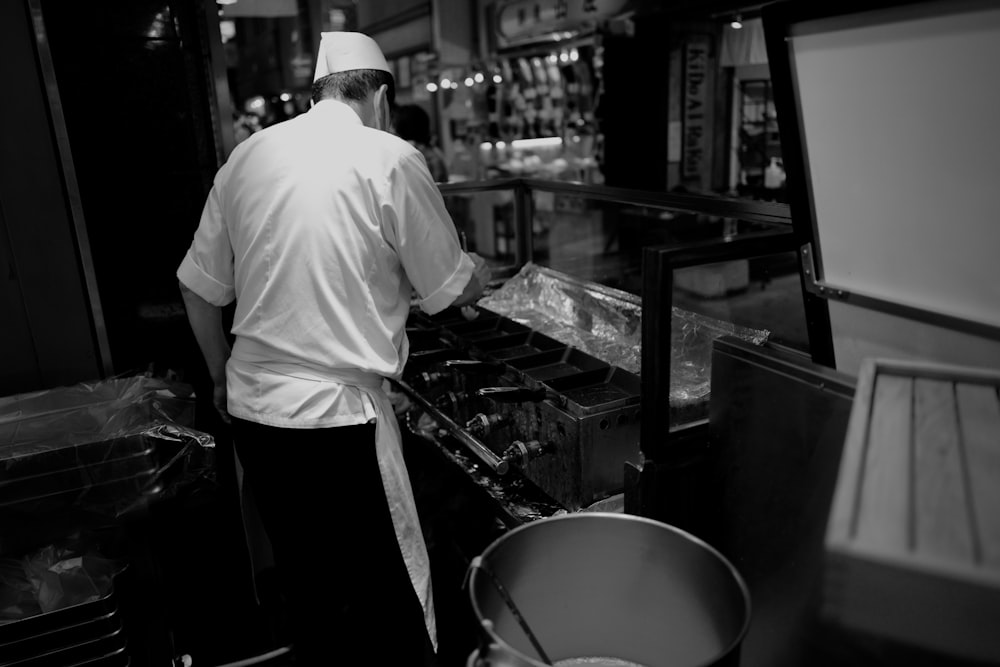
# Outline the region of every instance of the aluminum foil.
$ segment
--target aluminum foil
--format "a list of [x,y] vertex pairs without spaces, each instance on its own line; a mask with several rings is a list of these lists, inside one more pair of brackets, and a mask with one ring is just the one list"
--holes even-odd
[[[479,301],[478,306],[507,317],[615,366],[638,375],[641,367],[641,299],[635,295],[594,283],[581,281],[551,269],[528,263],[501,287]],[[670,401],[672,407],[706,400],[710,392],[712,342],[721,335],[731,335],[757,345],[765,343],[770,332],[740,326],[680,309],[675,307],[672,314],[671,337],[671,372]]]
[[479,306],[507,317],[615,366],[638,375],[641,363],[641,300],[634,295],[597,284],[580,281],[550,269],[533,264],[527,264],[501,287],[479,301]]

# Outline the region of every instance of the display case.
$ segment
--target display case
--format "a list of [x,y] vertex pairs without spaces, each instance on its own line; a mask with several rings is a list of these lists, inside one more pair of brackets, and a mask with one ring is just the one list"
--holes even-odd
[[410,322],[411,357],[401,384],[419,412],[411,422],[424,437],[446,443],[495,496],[512,480],[550,504],[540,512],[509,497],[507,506],[532,517],[555,511],[576,511],[626,491],[628,469],[641,470],[645,459],[667,453],[669,444],[705,437],[712,340],[730,334],[755,344],[769,339],[806,353],[809,345],[793,237],[786,209],[783,205],[677,194],[663,194],[545,180],[511,179],[440,186],[466,248],[487,258],[497,279],[473,311],[452,309],[431,317],[414,310]]

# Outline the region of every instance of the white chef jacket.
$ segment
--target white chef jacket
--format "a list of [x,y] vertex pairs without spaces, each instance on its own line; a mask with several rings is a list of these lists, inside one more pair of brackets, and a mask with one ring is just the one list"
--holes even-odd
[[460,295],[473,273],[473,262],[461,249],[456,232],[420,151],[396,136],[364,126],[354,110],[340,102],[325,99],[304,114],[256,133],[239,145],[216,176],[191,247],[176,273],[181,282],[211,304],[222,306],[236,300],[233,328],[236,339],[226,370],[229,414],[246,420],[287,428],[322,428],[376,421],[378,458],[398,540],[411,580],[424,608],[428,632],[437,646],[428,560],[401,451],[398,425],[381,386],[382,378],[399,378],[409,350],[404,330],[413,288],[420,297],[419,306],[430,315],[445,309]]

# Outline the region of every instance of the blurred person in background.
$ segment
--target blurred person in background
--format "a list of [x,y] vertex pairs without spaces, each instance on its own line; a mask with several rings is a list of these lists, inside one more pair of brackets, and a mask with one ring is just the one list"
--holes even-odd
[[[296,665],[434,665],[437,636],[428,557],[403,456],[399,427],[384,385],[401,376],[409,350],[405,327],[414,289],[419,307],[429,314],[475,302],[491,277],[483,258],[465,253],[421,151],[390,132],[394,83],[383,54],[372,39],[358,32],[329,32],[322,35],[313,87],[313,107],[306,113],[256,132],[237,146],[217,174],[191,246],[177,272],[190,322],[214,382],[214,405],[232,426],[234,445],[271,546],[287,603]],[[235,300],[232,350],[222,323],[222,308]]]
[[393,115],[394,130],[398,136],[407,141],[421,152],[425,159],[429,170],[436,182],[447,182],[449,178],[448,170],[444,155],[432,142],[430,118],[424,109],[417,104],[397,106]]

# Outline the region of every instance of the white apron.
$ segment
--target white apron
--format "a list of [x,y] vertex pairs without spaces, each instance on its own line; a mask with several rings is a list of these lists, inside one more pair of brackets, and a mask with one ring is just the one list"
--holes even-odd
[[[300,366],[282,368],[271,363],[270,367],[279,372],[308,379],[336,383],[357,388],[371,399],[376,411],[376,450],[382,481],[396,536],[412,586],[422,606],[426,628],[435,652],[438,647],[428,552],[425,544],[403,455],[400,430],[390,402],[382,387],[382,378],[374,374],[340,369],[336,372],[319,373],[314,369],[307,370]],[[255,531],[248,524],[243,489],[243,477],[241,469],[237,475],[240,489],[241,505],[252,561],[256,550],[260,558],[260,550],[256,548],[252,536]]]

